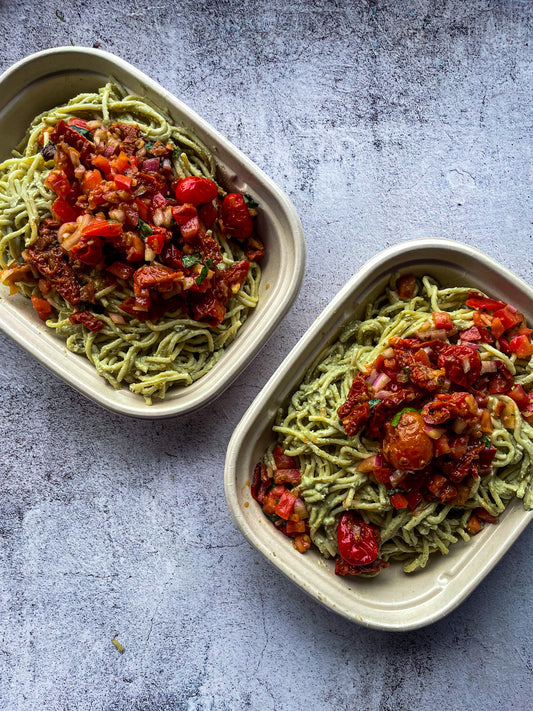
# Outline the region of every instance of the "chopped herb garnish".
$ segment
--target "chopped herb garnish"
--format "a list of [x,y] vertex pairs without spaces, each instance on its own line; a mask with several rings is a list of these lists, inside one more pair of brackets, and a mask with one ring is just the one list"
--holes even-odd
[[207,276],[210,268],[213,264],[213,260],[212,259],[208,259],[204,264],[200,273],[196,279],[195,281],[198,286],[200,286]]
[[140,218],[139,217],[138,224],[138,228],[140,232],[142,238],[145,239],[149,236],[153,234],[154,234],[153,231],[149,225],[149,224],[144,221]]
[[405,490],[401,488],[393,488],[395,489],[388,490],[387,493],[390,496],[397,493],[406,493],[406,490]]
[[379,398],[374,398],[376,399],[370,399],[368,402],[369,406],[372,408],[376,407],[378,404],[382,402],[383,401]]
[[175,146],[173,146],[173,158],[177,160],[178,159],[180,159],[182,152],[179,147]]
[[93,136],[92,132],[87,129],[81,127],[71,123],[70,127],[85,137],[89,139],[87,140],[93,141]]
[[492,446],[491,445],[491,441],[487,435],[483,435],[481,438],[481,441],[488,447]]
[[150,153],[150,152],[153,147],[155,143],[154,141],[149,141],[145,143],[145,147],[147,152]]
[[247,206],[251,208],[257,208],[258,204],[253,198],[250,194],[245,193],[243,197]]
[[201,263],[201,259],[198,255],[192,254],[194,255],[187,255],[183,256],[182,260],[183,264],[184,267],[189,268],[195,264],[197,264]]
[[410,407],[406,407],[397,413],[395,415],[391,421],[392,426],[397,426],[400,420],[402,415],[407,412],[419,412],[419,410]]

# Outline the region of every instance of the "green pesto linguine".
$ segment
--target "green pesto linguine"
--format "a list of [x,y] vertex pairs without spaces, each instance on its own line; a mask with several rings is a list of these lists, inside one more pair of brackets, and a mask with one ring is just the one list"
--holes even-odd
[[[126,385],[150,404],[153,397],[164,398],[169,387],[176,384],[189,385],[209,371],[220,358],[257,303],[260,271],[258,263],[252,262],[244,286],[230,299],[223,322],[214,327],[192,320],[180,311],[170,312],[154,321],[140,321],[124,313],[125,324],[116,323],[101,311],[116,311],[120,303],[133,295],[125,282],[102,287],[94,296],[100,307],[94,314],[106,325],[95,334],[82,325],[72,325],[68,319],[74,310],[56,291],[47,297],[58,312],[45,322],[64,340],[69,351],[87,356],[101,376],[117,389]],[[151,141],[171,142],[174,146],[173,167],[176,177],[202,176],[215,181],[216,167],[213,157],[202,143],[186,128],[173,125],[172,120],[141,96],[127,94],[119,87],[110,83],[97,92],[80,94],[64,105],[43,113],[34,119],[24,140],[12,157],[0,164],[0,264],[3,268],[20,259],[22,252],[37,240],[40,221],[51,216],[51,207],[56,195],[43,184],[54,163],[43,158],[38,139],[43,130],[71,117],[100,118],[107,124],[117,121],[138,124],[142,136]],[[242,249],[224,239],[216,222],[212,233],[220,244],[224,268],[231,267],[244,257]],[[20,291],[26,296],[32,296],[34,285],[20,284]]]
[[[366,522],[378,525],[381,533],[380,558],[386,561],[402,561],[405,573],[426,566],[431,552],[447,553],[454,542],[471,538],[466,528],[471,512],[480,506],[493,515],[499,515],[513,497],[521,498],[526,509],[533,509],[533,427],[522,418],[515,401],[504,394],[490,395],[488,405],[495,426],[490,438],[497,450],[491,474],[475,480],[467,500],[462,506],[431,502],[412,512],[407,509],[396,510],[391,504],[386,487],[356,469],[359,462],[379,452],[380,442],[366,438],[364,429],[353,437],[347,437],[336,411],[346,399],[356,372],[363,371],[383,352],[392,336],[412,337],[435,311],[449,313],[456,329],[463,330],[471,327],[473,310],[464,305],[471,288],[440,288],[431,277],[423,277],[421,289],[408,301],[400,300],[392,282],[386,293],[373,304],[368,305],[364,319],[348,324],[335,342],[324,350],[309,369],[285,411],[279,411],[274,430],[285,453],[296,458],[301,469],[301,480],[296,489],[308,509],[311,541],[325,557],[337,556],[337,527],[339,516],[346,510],[355,510]],[[517,360],[516,355],[507,356],[486,342],[478,349],[482,360],[500,358],[514,377],[515,383],[528,386],[533,382],[533,359]],[[505,426],[495,414],[498,401],[502,401],[514,414],[512,426]],[[267,466],[275,467],[271,446],[264,459]]]

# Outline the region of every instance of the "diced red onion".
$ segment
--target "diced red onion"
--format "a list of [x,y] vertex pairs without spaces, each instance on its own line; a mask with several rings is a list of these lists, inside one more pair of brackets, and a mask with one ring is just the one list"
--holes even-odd
[[389,376],[384,373],[380,373],[376,379],[372,384],[374,391],[378,391],[384,388],[391,380]]
[[378,375],[377,371],[374,368],[366,379],[366,381],[367,385],[372,386]]
[[110,318],[115,324],[125,324],[125,320],[122,315],[112,312],[108,314]]
[[469,372],[471,367],[470,360],[469,356],[465,356],[462,360],[463,370],[465,374]]
[[142,170],[149,172],[157,172],[159,169],[159,158],[150,158],[144,160],[142,164]]
[[433,427],[427,424],[424,428],[425,433],[430,437],[433,439],[437,440],[438,439],[446,432],[445,428],[441,428]]
[[517,312],[517,308],[510,304],[507,304],[507,307],[511,313],[515,313]]
[[401,471],[403,470],[396,469],[391,473],[390,478],[390,482],[394,489],[395,488],[403,481],[405,472]]
[[374,394],[376,399],[377,398],[383,400],[390,396],[392,394],[388,391],[384,390],[380,390]]
[[305,504],[301,498],[297,498],[294,505],[294,513],[298,515],[300,519],[306,519],[309,515],[307,510]]
[[420,329],[414,334],[421,340],[441,340],[443,341],[447,339],[448,333],[445,329],[436,329],[424,330]]
[[487,360],[483,360],[481,363],[481,374],[498,372],[497,371],[497,365],[495,361]]

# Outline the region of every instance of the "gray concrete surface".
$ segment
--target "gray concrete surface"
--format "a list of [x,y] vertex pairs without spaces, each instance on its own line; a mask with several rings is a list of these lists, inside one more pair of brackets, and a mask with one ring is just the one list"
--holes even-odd
[[[445,619],[425,629],[405,634],[386,634],[354,626],[314,603],[270,566],[234,529],[222,495],[225,445],[245,409],[284,356],[347,278],[378,249],[413,237],[436,236],[459,240],[481,248],[531,283],[531,3],[439,0],[375,1],[180,1],[0,1],[0,71],[32,51],[64,44],[99,45],[129,60],[193,107],[253,159],[290,195],[302,219],[308,243],[308,269],[301,295],[273,338],[222,399],[205,411],[164,423],[128,421],[103,411],[54,378],[7,338],[0,334],[2,474],[0,489],[0,708],[7,710],[203,711],[251,709],[265,711],[374,709],[378,711],[530,709],[533,673],[532,530],[528,529],[470,598]],[[116,636],[126,650],[121,655],[110,641]]]

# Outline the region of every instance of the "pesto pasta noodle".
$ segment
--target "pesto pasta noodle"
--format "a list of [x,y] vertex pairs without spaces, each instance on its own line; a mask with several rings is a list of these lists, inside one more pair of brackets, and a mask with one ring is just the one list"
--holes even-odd
[[[379,440],[368,437],[364,428],[353,436],[348,436],[337,413],[340,406],[346,401],[356,373],[365,372],[388,347],[391,337],[412,338],[426,327],[433,312],[448,314],[456,330],[463,332],[473,326],[473,310],[465,304],[471,289],[459,287],[442,288],[432,278],[425,276],[408,301],[399,298],[393,278],[385,293],[374,303],[367,306],[364,318],[347,324],[336,341],[325,348],[308,370],[301,384],[293,394],[286,409],[279,411],[274,429],[284,453],[297,461],[302,476],[292,492],[305,502],[308,514],[309,535],[314,544],[325,557],[338,556],[337,529],[339,518],[345,511],[353,510],[368,524],[374,524],[380,531],[380,558],[384,561],[402,561],[405,573],[425,567],[432,552],[447,554],[451,545],[460,540],[469,540],[468,522],[474,511],[481,507],[490,516],[498,516],[513,497],[521,498],[526,509],[533,509],[533,428],[523,417],[514,399],[503,393],[489,394],[487,407],[492,417],[493,431],[488,435],[496,450],[490,474],[472,479],[467,497],[462,503],[425,500],[413,510],[406,508],[395,509],[391,502],[389,488],[361,469],[361,463],[381,451]],[[514,383],[529,389],[533,380],[533,359],[503,353],[491,343],[480,343],[477,349],[482,362],[497,359],[502,361],[514,378]],[[271,470],[276,468],[272,444],[263,461]]]
[[[134,296],[131,285],[122,278],[112,283],[98,282],[94,298],[95,308],[88,304],[87,309],[104,324],[100,331],[94,332],[81,323],[75,325],[70,318],[76,309],[54,289],[45,296],[54,309],[45,322],[65,341],[68,350],[87,357],[101,376],[117,389],[125,385],[151,404],[153,397],[164,398],[169,388],[175,385],[189,385],[208,372],[222,356],[257,303],[261,272],[257,262],[250,259],[249,270],[243,284],[227,303],[225,315],[218,325],[210,325],[192,318],[179,307],[156,318],[141,320],[120,311],[121,304]],[[0,164],[0,263],[5,273],[15,264],[22,263],[22,253],[38,241],[40,224],[50,216],[56,195],[44,182],[55,164],[43,154],[39,139],[47,141],[49,133],[60,120],[67,121],[73,117],[90,120],[100,118],[106,127],[115,122],[136,125],[144,140],[173,145],[171,167],[173,180],[193,176],[216,181],[216,166],[213,156],[189,129],[177,125],[144,97],[128,94],[118,85],[110,83],[97,92],[80,94],[65,104],[36,117],[29,128],[25,138],[12,157]],[[240,242],[225,238],[216,219],[207,234],[218,242],[222,259],[216,273],[233,267],[246,257]],[[16,285],[25,296],[40,295],[34,282],[25,280]],[[122,320],[109,314],[122,314]],[[219,186],[219,195],[226,195]]]

